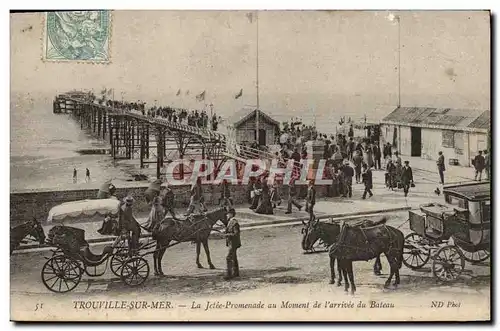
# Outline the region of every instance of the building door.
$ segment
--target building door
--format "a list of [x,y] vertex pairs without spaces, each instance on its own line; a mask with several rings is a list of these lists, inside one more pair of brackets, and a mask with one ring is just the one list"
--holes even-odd
[[415,127],[411,127],[411,156],[416,156],[420,157],[421,155],[422,145],[422,141],[421,128]]
[[264,129],[259,129],[259,145],[261,146],[265,146],[266,144],[266,130]]

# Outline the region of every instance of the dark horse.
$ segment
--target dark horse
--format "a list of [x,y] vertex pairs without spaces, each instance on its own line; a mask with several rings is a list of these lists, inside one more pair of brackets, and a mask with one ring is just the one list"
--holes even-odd
[[43,229],[39,221],[34,218],[32,220],[16,226],[10,229],[10,255],[27,236],[31,236],[35,238],[35,240],[39,241],[40,245],[44,244],[46,237]]
[[370,224],[365,221],[349,226],[344,223],[343,224],[333,223],[329,224],[316,221],[309,223],[304,231],[303,248],[308,248],[312,246],[317,238],[324,237],[328,240],[333,242],[329,249],[330,263],[332,274],[332,281],[334,281],[334,274],[333,267],[335,258],[338,259],[339,272],[343,273],[345,281],[345,291],[348,291],[350,281],[352,294],[356,291],[352,266],[352,261],[367,261],[375,258],[379,259],[381,253],[385,254],[390,265],[390,275],[384,286],[388,287],[393,276],[396,275],[394,286],[400,284],[399,273],[402,263],[402,257],[404,241],[404,235],[398,230],[390,226],[385,225],[385,218],[380,221]]
[[[196,263],[199,268],[203,268],[199,260],[200,251],[201,249],[200,245],[203,244],[210,270],[216,267],[212,264],[208,244],[208,238],[216,222],[221,221],[226,227],[228,222],[227,217],[227,212],[230,207],[224,207],[202,214],[194,215],[184,220],[177,220],[166,216],[155,228],[152,234],[152,238],[156,241],[156,248],[153,255],[155,275],[163,275],[161,264],[163,256],[171,241],[179,242],[187,242],[191,241],[196,243]],[[103,221],[103,226],[97,231],[103,235],[119,235],[119,228],[117,219],[111,218]]]
[[[303,237],[302,242],[302,247],[305,251],[312,249],[313,245],[320,239],[329,247],[337,241],[339,233],[338,224],[330,223],[322,223],[318,220],[310,223],[303,221],[304,227],[302,230]],[[335,257],[330,256],[330,267],[331,275],[330,284],[335,284]],[[369,220],[364,220],[356,225],[364,227],[376,225],[377,224],[382,224],[386,222],[385,218],[377,222]],[[380,259],[380,255],[377,255],[373,268],[375,276],[381,274],[382,267]],[[339,260],[337,260],[337,266],[339,270],[338,283],[337,281],[338,286],[341,286],[343,277]]]
[[229,207],[223,207],[203,214],[195,215],[185,220],[175,220],[169,217],[162,220],[160,224],[155,229],[153,233],[153,238],[157,241],[156,250],[153,256],[155,264],[155,275],[163,275],[161,264],[163,256],[171,241],[180,242],[187,242],[191,241],[196,243],[196,263],[199,268],[203,268],[199,260],[201,245],[202,244],[204,248],[210,269],[216,269],[211,260],[208,242],[209,236],[215,224],[220,220],[226,227],[228,222],[227,215]]

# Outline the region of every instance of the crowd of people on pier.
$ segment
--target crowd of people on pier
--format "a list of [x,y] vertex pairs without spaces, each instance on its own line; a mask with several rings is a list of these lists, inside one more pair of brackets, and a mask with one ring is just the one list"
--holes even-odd
[[[178,108],[170,106],[156,106],[147,107],[146,102],[139,100],[135,102],[128,102],[116,100],[106,100],[104,97],[96,100],[101,105],[105,105],[112,108],[130,112],[138,112],[145,116],[153,118],[162,118],[174,123],[186,124],[187,125],[208,130],[217,131],[222,120],[222,118],[215,113],[208,115],[206,110],[190,110],[183,108]],[[89,98],[93,103],[96,99],[95,95],[91,94]]]

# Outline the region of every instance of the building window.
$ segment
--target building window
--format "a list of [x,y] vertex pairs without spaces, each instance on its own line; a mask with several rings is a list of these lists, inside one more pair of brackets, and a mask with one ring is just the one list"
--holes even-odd
[[446,148],[454,148],[454,131],[448,130],[443,130],[442,133],[442,146]]

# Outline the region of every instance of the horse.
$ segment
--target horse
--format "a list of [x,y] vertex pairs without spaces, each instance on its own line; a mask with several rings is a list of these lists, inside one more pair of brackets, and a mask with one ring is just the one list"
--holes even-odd
[[367,261],[374,258],[384,252],[390,265],[390,274],[383,287],[388,288],[393,276],[395,275],[394,287],[400,284],[399,269],[401,268],[403,259],[404,235],[400,230],[385,224],[380,224],[370,227],[350,226],[343,222],[338,225],[338,232],[337,241],[329,249],[329,256],[337,258],[346,281],[345,290],[347,292],[349,288],[348,279],[351,284],[351,293],[354,294],[356,289],[352,267],[352,261]]
[[39,221],[34,218],[32,220],[16,226],[10,229],[10,255],[18,247],[25,237],[30,236],[34,237],[34,239],[39,241],[40,245],[44,244],[46,237],[43,229]]
[[[302,231],[303,236],[302,241],[302,247],[305,251],[312,249],[313,245],[320,239],[328,246],[330,246],[336,242],[340,233],[340,229],[337,223],[325,223],[319,222],[319,220],[307,223],[303,220],[304,227]],[[335,257],[330,255],[330,269],[331,275],[330,284],[335,284]],[[373,268],[375,276],[381,274],[382,267],[380,259],[380,255],[377,255]],[[382,224],[387,221],[384,217],[383,219],[377,222],[365,219],[358,226],[366,227],[375,225],[376,224]],[[342,286],[342,273],[340,260],[337,259],[337,266],[339,270],[339,275],[337,285]],[[347,278],[344,277],[347,283]]]
[[203,244],[204,249],[210,269],[216,269],[211,260],[208,243],[208,239],[213,227],[217,221],[221,221],[226,227],[228,223],[227,212],[232,208],[224,207],[203,214],[193,215],[192,217],[181,221],[168,217],[164,218],[159,225],[156,226],[153,232],[153,238],[157,241],[156,249],[153,255],[155,271],[155,275],[164,275],[161,265],[162,259],[171,241],[182,242],[186,242],[190,241],[196,243],[196,263],[198,268],[203,268],[199,260],[201,247],[199,245]]
[[[204,214],[193,215],[189,218],[182,220],[175,219],[167,216],[162,219],[159,224],[155,225],[152,233],[152,237],[156,242],[156,248],[153,255],[155,275],[164,275],[161,266],[161,261],[169,244],[173,239],[177,242],[186,242],[190,241],[196,243],[196,254],[197,252],[196,263],[199,268],[203,268],[199,260],[200,251],[201,249],[200,245],[203,244],[210,270],[216,267],[212,264],[208,244],[208,238],[212,229],[216,222],[220,220],[226,227],[228,222],[227,213],[230,209],[226,206]],[[114,218],[106,218],[98,232],[102,235],[111,235],[120,236],[118,220]]]

